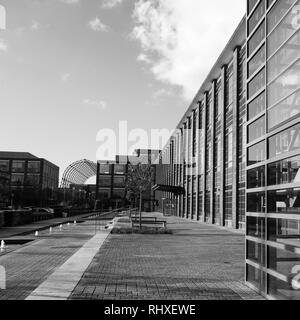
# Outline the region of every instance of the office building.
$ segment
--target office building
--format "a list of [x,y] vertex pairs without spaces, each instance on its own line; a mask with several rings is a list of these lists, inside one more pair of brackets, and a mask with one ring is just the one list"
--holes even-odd
[[29,153],[21,152],[0,152],[0,172],[2,177],[5,177],[7,189],[6,190],[6,203],[21,206],[44,205],[50,203],[54,195],[54,191],[58,188],[59,178],[59,168],[55,165],[45,159],[39,158]]
[[176,216],[234,229],[244,230],[246,234],[246,282],[267,297],[281,299],[300,299],[299,285],[300,273],[299,261],[300,257],[300,116],[300,71],[298,67],[300,59],[300,1],[288,0],[247,0],[247,12],[198,92],[160,156],[160,163],[157,167],[156,182],[159,186],[156,193],[161,211],[171,213]]

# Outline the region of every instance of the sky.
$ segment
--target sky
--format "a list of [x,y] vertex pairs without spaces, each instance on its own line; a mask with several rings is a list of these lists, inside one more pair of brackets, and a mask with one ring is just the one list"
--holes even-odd
[[[149,137],[151,130],[175,129],[178,123],[246,11],[246,0],[173,0],[0,0],[0,4],[6,9],[6,30],[0,30],[0,151],[25,151],[49,160],[60,167],[61,175],[69,164],[80,159],[96,160],[103,142],[99,141],[106,129],[113,130],[118,138],[120,121],[127,121],[128,132],[138,128],[147,132]],[[131,140],[128,146],[148,147],[156,148],[160,146],[136,142]]]

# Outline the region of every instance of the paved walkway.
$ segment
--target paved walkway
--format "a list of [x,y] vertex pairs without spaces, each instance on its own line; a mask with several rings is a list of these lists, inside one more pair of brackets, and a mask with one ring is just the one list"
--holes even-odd
[[157,300],[165,299],[170,300],[176,299],[191,300],[222,300],[263,299],[244,284],[244,235],[234,233],[211,226],[175,218],[168,218],[168,227],[174,231],[173,235],[110,235],[94,259],[71,295],[70,299],[83,299],[142,300],[146,299]]
[[[55,227],[50,235],[49,230],[41,231],[37,239],[31,234],[21,239],[35,240],[34,241],[14,251],[0,257],[0,266],[4,267],[6,271],[6,290],[0,290],[0,300],[22,300],[27,298],[35,290],[51,276],[87,243],[95,236],[95,223],[91,221],[83,224],[71,225],[70,226],[64,225],[62,230]],[[101,247],[98,242],[95,252]],[[77,265],[80,259],[72,262]],[[72,274],[70,271],[69,278],[72,278]]]

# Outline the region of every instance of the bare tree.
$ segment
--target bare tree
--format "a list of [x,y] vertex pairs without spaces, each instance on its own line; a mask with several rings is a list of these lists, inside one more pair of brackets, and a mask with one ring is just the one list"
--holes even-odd
[[127,199],[132,203],[133,201],[135,206],[136,206],[139,198],[139,224],[140,230],[142,226],[141,222],[142,214],[142,202],[143,194],[151,187],[152,179],[152,172],[153,172],[151,164],[138,164],[136,165],[129,165],[128,169],[128,173],[126,186],[127,194]]

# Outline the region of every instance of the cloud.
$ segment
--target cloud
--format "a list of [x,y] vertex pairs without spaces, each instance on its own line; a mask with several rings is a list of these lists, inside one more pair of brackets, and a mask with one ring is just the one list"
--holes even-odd
[[102,100],[98,101],[93,100],[89,99],[84,99],[83,102],[84,105],[91,106],[101,110],[106,110],[107,108],[107,102]]
[[3,39],[0,39],[0,52],[7,52],[8,50],[8,45],[6,43]]
[[151,61],[147,55],[143,53],[142,53],[138,55],[137,60],[140,62],[145,62],[143,63],[151,64]]
[[115,7],[119,5],[124,1],[122,0],[102,0],[102,5],[101,7],[105,9],[110,9]]
[[63,84],[64,83],[68,82],[71,76],[69,73],[65,73],[61,75],[60,80]]
[[194,97],[199,87],[202,83],[246,11],[244,1],[236,0],[212,0],[208,1],[202,0],[137,0],[133,14],[134,28],[130,36],[141,44],[141,53],[138,57],[138,61],[146,62],[157,80],[182,88],[182,94],[185,99],[189,100]]
[[104,32],[108,31],[108,26],[107,26],[103,23],[101,21],[97,16],[95,19],[90,20],[88,24],[89,28],[93,30],[93,31],[100,32]]

